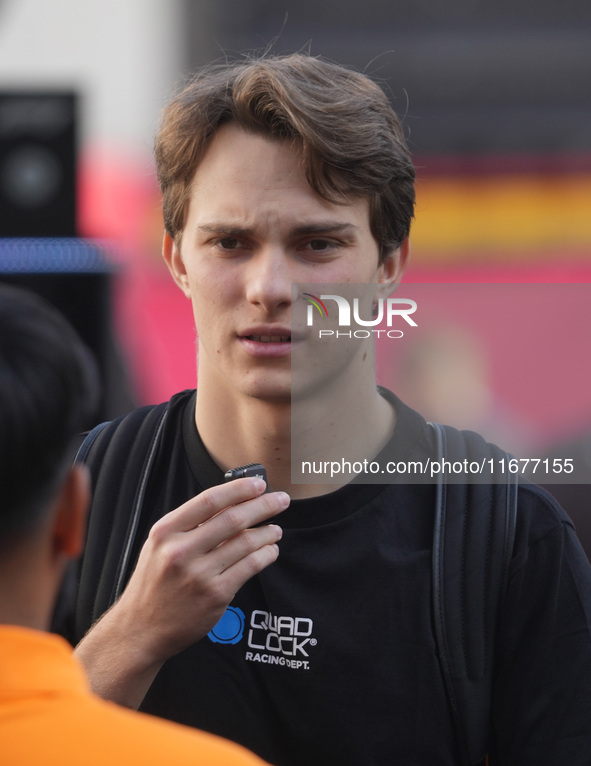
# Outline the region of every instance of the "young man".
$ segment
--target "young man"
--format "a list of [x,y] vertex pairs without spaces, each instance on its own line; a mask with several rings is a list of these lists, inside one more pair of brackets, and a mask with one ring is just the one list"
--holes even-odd
[[[310,57],[297,55],[230,65],[201,74],[167,108],[156,146],[165,217],[164,257],[178,286],[192,303],[199,340],[198,391],[173,396],[163,421],[151,407],[101,431],[87,457],[95,479],[95,498],[77,608],[77,628],[78,652],[100,694],[143,709],[231,737],[276,764],[458,764],[459,750],[434,638],[431,563],[436,491],[428,484],[291,484],[291,395],[306,422],[298,424],[309,445],[334,442],[359,455],[418,461],[434,453],[434,436],[424,420],[389,392],[376,389],[371,353],[330,356],[326,368],[313,357],[293,381],[291,357],[306,351],[308,338],[291,318],[302,298],[291,285],[368,284],[373,304],[392,290],[405,268],[414,200],[414,171],[400,125],[381,89],[366,77]],[[522,486],[519,495],[519,519],[497,650],[488,745],[494,764],[584,764],[591,759],[591,575],[565,515],[538,488]],[[270,492],[255,498],[252,490],[230,495],[223,472],[254,460],[266,465]],[[281,510],[281,553],[277,559],[278,526],[257,524]]]
[[96,397],[95,370],[83,346],[67,322],[44,302],[21,290],[0,285],[0,762],[5,766],[40,766],[44,764],[123,764],[133,766],[167,763],[254,766],[263,762],[232,743],[156,719],[126,711],[91,695],[88,683],[67,642],[46,632],[55,598],[67,560],[78,555],[82,545],[89,494],[88,472],[82,466],[71,467],[70,442],[88,421]]

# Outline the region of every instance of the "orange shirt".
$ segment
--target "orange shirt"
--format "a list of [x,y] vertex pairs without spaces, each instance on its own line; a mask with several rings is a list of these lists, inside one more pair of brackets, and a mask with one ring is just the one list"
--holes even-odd
[[57,636],[18,627],[2,625],[0,629],[0,765],[8,766],[157,766],[263,766],[263,762],[239,746],[209,734],[124,709],[100,699],[92,694],[83,671],[66,642]]

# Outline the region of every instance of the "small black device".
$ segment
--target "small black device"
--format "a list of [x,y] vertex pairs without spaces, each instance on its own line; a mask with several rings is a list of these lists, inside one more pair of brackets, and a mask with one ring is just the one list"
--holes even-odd
[[267,485],[266,469],[261,463],[250,463],[234,468],[230,469],[226,472],[224,477],[226,482],[245,477],[257,477],[263,479]]

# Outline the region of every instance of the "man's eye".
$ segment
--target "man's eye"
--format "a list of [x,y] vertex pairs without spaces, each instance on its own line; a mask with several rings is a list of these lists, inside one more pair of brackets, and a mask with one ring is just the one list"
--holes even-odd
[[231,250],[239,248],[241,245],[241,241],[234,237],[225,237],[218,240],[217,244],[224,249]]
[[308,243],[311,250],[318,252],[322,252],[331,248],[334,245],[331,241],[323,239],[314,239]]

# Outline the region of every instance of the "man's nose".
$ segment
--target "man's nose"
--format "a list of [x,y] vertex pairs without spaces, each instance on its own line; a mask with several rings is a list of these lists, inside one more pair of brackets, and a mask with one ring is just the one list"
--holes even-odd
[[246,296],[249,302],[263,308],[270,314],[291,305],[291,292],[292,276],[290,271],[288,255],[280,248],[266,248],[255,255],[249,264],[246,288]]

